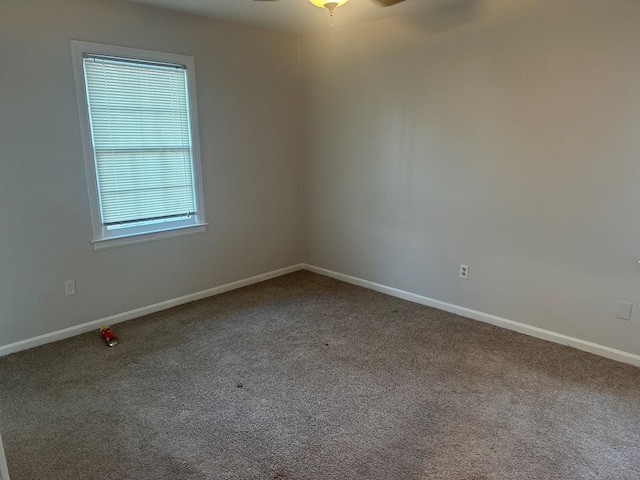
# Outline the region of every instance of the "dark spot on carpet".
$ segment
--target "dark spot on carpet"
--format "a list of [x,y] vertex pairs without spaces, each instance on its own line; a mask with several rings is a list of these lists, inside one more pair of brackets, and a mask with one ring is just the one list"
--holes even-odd
[[237,386],[238,389],[243,388],[243,384],[242,383],[238,383]]

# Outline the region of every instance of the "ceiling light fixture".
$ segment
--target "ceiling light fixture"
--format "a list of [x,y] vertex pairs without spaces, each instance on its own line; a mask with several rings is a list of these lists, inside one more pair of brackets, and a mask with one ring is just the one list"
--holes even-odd
[[[315,6],[321,8],[325,8],[329,11],[331,18],[331,24],[333,27],[333,20],[334,10],[338,7],[345,4],[349,0],[308,0]],[[382,7],[390,7],[406,0],[375,0],[375,3]],[[253,0],[256,2],[267,2],[271,3],[276,1],[274,0]]]
[[312,4],[318,7],[322,8],[326,8],[330,12],[330,16],[333,17],[334,12],[335,8],[344,4],[349,0],[330,1],[322,0],[309,0]]

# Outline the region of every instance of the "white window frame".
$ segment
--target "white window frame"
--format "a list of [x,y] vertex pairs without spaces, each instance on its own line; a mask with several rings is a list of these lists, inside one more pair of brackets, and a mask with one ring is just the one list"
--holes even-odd
[[[200,152],[195,75],[195,62],[192,56],[152,51],[71,40],[71,47],[75,82],[79,113],[81,134],[92,224],[93,243],[96,250],[140,243],[202,232],[206,231]],[[91,131],[83,61],[84,53],[120,57],[131,59],[185,65],[187,74],[188,103],[191,132],[191,150],[197,211],[194,219],[186,225],[173,222],[113,230],[108,230],[103,226],[92,134]]]

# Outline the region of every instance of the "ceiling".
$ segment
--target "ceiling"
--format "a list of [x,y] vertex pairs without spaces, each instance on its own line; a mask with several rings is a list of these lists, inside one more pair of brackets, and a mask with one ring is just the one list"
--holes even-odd
[[[252,0],[128,0],[134,2],[244,23],[274,29],[298,33],[302,33],[332,28],[328,11],[314,6],[307,0],[256,1]],[[409,0],[390,7],[382,8],[373,0],[351,0],[336,10],[333,22],[336,28],[396,15],[404,15],[449,3],[461,2],[458,0]]]

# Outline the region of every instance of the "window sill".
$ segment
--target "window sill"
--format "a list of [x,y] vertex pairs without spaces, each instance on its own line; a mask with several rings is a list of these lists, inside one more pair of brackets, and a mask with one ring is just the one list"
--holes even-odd
[[185,226],[159,231],[135,234],[111,238],[98,239],[93,241],[94,249],[101,250],[143,243],[199,233],[206,232],[207,223]]

